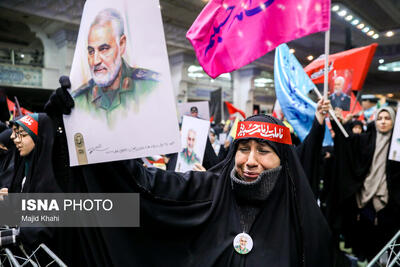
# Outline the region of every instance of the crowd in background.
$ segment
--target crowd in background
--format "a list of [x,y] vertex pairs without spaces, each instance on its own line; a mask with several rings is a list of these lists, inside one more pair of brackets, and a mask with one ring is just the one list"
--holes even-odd
[[[301,143],[292,131],[292,137],[295,157],[304,172],[306,179],[299,182],[301,185],[307,183],[313,194],[313,199],[308,200],[317,203],[329,226],[333,241],[332,252],[335,266],[351,266],[350,260],[356,258],[360,261],[371,260],[400,228],[400,162],[388,160],[388,156],[396,113],[395,108],[384,101],[377,102],[367,95],[362,100],[363,113],[343,117],[338,109],[336,114],[349,135],[347,139],[332,120],[330,127],[334,142],[333,146],[322,146],[329,102],[319,101],[314,124],[307,137]],[[32,128],[24,116],[14,118],[10,121],[6,114],[0,124],[0,186],[2,194],[24,192],[128,192],[135,187],[119,173],[113,173],[114,165],[134,164],[123,162],[99,164],[83,167],[69,167],[66,141],[63,131],[62,114],[68,114],[73,106],[73,102],[66,94],[65,88],[60,88],[51,97],[45,108],[46,113],[32,114],[28,117],[33,120],[37,128]],[[69,257],[66,252],[66,244],[79,243],[79,250],[84,250],[85,245],[90,244],[96,247],[114,238],[118,240],[118,233],[114,228],[107,238],[102,229],[76,230],[72,235],[76,240],[68,240],[62,232],[44,228],[40,229],[21,229],[21,240],[30,250],[42,242],[48,243],[67,262],[74,267],[82,259],[90,265],[102,265],[97,261],[106,262],[111,259],[94,259],[90,256]],[[230,150],[237,150],[237,145],[233,138],[229,135],[233,120],[225,122],[213,123],[207,141],[203,163],[194,170],[207,173],[218,169],[219,175],[226,170],[221,166],[233,161]],[[172,172],[175,168],[177,154],[164,155],[169,180],[173,178]],[[113,258],[115,251],[123,247],[127,241],[123,241],[114,248],[91,248],[92,254],[101,258],[102,249],[111,251],[107,257]],[[274,150],[284,163],[283,153],[284,149],[279,147]],[[139,173],[143,173],[141,160],[135,160],[141,165],[131,167]],[[307,225],[303,225],[304,238],[307,238]],[[60,236],[64,236],[63,245],[58,242]],[[175,191],[172,196],[184,197]],[[171,257],[176,255],[171,247]],[[279,220],[279,214],[271,214]],[[182,189],[177,185],[175,190],[189,190]],[[139,180],[149,174],[143,174]],[[197,177],[202,180],[205,175]],[[146,214],[143,220],[147,220]],[[185,220],[184,216],[179,220]]]

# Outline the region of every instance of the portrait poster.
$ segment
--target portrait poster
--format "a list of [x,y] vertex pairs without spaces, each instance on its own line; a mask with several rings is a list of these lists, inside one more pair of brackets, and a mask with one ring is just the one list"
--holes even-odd
[[209,132],[210,126],[210,122],[206,120],[199,119],[189,116],[183,116],[181,131],[181,138],[182,148],[178,156],[175,171],[180,172],[184,172],[192,170],[196,162],[197,163],[202,164],[203,159],[207,140]]
[[210,120],[209,108],[209,104],[208,101],[201,101],[197,102],[190,102],[178,103],[179,119],[180,123],[182,120],[183,116],[190,116],[205,120]]
[[362,110],[361,105],[357,102],[356,97],[351,89],[353,80],[353,69],[341,69],[339,70],[335,70],[329,74],[329,78],[328,82],[329,88],[329,99],[333,108],[341,110],[344,117],[349,113],[356,113]]
[[144,157],[149,155],[173,153],[181,150],[180,138],[175,104],[159,2],[155,0],[142,1],[138,0],[87,0],[84,7],[70,75],[71,91],[75,104],[71,114],[64,117],[71,166]]
[[[390,147],[389,156],[389,160],[398,161],[400,162],[400,116],[398,115],[397,114],[396,118],[393,131]],[[400,106],[400,102],[398,102],[397,107],[397,111],[399,111]]]

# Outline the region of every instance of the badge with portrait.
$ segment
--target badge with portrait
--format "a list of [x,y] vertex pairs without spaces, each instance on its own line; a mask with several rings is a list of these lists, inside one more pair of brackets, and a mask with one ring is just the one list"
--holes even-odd
[[210,120],[209,109],[209,102],[207,101],[201,101],[197,102],[192,102],[178,103],[179,119],[180,123],[181,122],[184,115],[193,117],[205,120]]
[[180,138],[174,97],[171,80],[167,53],[159,4],[157,0],[142,1],[138,0],[89,0],[85,3],[70,75],[71,85],[71,93],[76,104],[70,116],[64,116],[71,166],[143,157],[151,155],[173,153],[180,150]]
[[181,151],[178,155],[175,171],[180,172],[184,172],[192,170],[196,163],[202,164],[204,154],[210,126],[210,122],[206,120],[199,119],[189,116],[183,116],[183,119],[181,131],[181,139],[182,147]]

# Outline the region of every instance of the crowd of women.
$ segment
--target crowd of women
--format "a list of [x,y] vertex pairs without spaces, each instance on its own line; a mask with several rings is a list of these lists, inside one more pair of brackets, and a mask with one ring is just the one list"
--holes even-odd
[[[308,135],[301,143],[294,145],[292,135],[283,122],[269,115],[253,115],[240,123],[239,129],[245,129],[250,125],[266,126],[281,130],[283,134],[279,137],[268,137],[239,130],[235,139],[218,147],[216,137],[221,130],[217,127],[211,131],[203,163],[197,170],[184,173],[145,167],[140,160],[128,160],[73,167],[69,167],[68,151],[62,119],[62,114],[69,114],[75,103],[67,91],[69,84],[67,79],[62,79],[62,86],[53,93],[44,109],[46,113],[29,114],[1,124],[0,143],[0,194],[27,192],[67,192],[140,193],[140,228],[20,228],[20,240],[29,250],[45,241],[69,266],[301,266],[351,266],[350,260],[339,249],[339,242],[344,242],[360,260],[371,259],[400,228],[400,162],[387,160],[396,112],[389,106],[377,110],[375,121],[359,127],[363,130],[353,133],[352,129],[361,124],[349,117],[344,119],[338,114],[350,135],[347,139],[332,121],[332,128],[335,134],[333,147],[323,147],[325,120],[330,106],[329,101],[319,100],[313,126]],[[169,155],[169,165],[174,165],[174,155]]]

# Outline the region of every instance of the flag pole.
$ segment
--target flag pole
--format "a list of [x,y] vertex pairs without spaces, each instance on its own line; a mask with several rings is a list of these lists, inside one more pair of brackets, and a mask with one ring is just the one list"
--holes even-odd
[[[324,77],[324,88],[323,95],[322,97],[318,90],[317,90],[315,86],[314,89],[317,94],[320,98],[324,97],[324,100],[328,100],[328,80],[329,72],[328,68],[329,58],[330,35],[330,29],[328,29],[325,33],[325,52],[324,50],[325,56]],[[348,135],[348,134],[340,122],[337,118],[332,108],[331,110],[330,108],[329,113],[336,123],[343,134],[347,139]]]
[[223,89],[224,88],[220,87],[221,91],[221,121],[224,120],[225,122],[224,111],[224,106],[223,93]]
[[357,95],[354,105],[351,110],[350,114],[353,114],[358,102],[359,102],[361,95],[361,90],[357,92]]
[[[334,120],[345,137],[348,138],[349,136],[347,132],[346,131],[343,126],[337,118],[335,114],[333,109],[331,107],[329,110],[330,117],[331,116]],[[316,87],[315,85],[313,88],[315,93],[316,93],[319,98],[320,99],[324,98],[323,97],[319,91]]]
[[324,93],[323,97],[325,101],[326,100],[328,99],[328,77],[329,73],[328,66],[329,56],[330,38],[330,29],[328,29],[325,33],[325,57],[324,76]]

